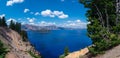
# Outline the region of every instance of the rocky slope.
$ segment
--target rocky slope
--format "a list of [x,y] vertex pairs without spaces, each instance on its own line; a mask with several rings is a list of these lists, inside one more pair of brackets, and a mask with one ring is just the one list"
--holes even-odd
[[40,54],[36,51],[35,50],[30,44],[29,42],[23,42],[21,36],[16,32],[10,29],[6,28],[0,27],[0,39],[5,45],[9,50],[9,52],[7,53],[5,58],[33,58],[28,52],[28,51],[32,51],[34,54],[38,55]]
[[89,57],[85,54],[88,54],[89,50],[87,48],[81,49],[83,50],[73,52],[71,53],[67,56],[64,58],[120,58],[120,45],[117,46],[109,50],[105,51],[105,53],[100,55],[98,55],[94,57]]
[[97,57],[92,57],[95,58],[120,58],[120,45],[117,46],[105,52],[105,54],[96,56]]

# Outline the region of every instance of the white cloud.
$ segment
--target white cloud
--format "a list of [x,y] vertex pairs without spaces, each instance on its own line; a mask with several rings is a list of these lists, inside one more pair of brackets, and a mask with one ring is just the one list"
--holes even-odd
[[84,28],[87,28],[87,24],[89,23],[83,22],[82,21],[78,19],[79,20],[69,21],[68,21],[64,23],[59,25],[60,26],[70,28],[82,28],[80,29]]
[[24,9],[24,13],[26,13],[30,11],[29,9]]
[[6,21],[9,22],[12,20],[15,22],[17,22],[16,19],[12,18],[10,18]]
[[17,22],[17,20],[13,18],[10,18],[6,21],[9,26],[11,19],[13,22]]
[[61,19],[69,18],[68,17],[68,15],[64,14],[63,11],[52,11],[48,9],[41,12],[41,14],[42,16],[47,17],[57,17]]
[[36,16],[41,14],[38,12],[35,13]]
[[27,18],[29,24],[35,25],[33,24],[35,24],[34,20],[35,22],[35,18]]
[[47,9],[47,10],[41,12],[41,15],[45,17],[47,16],[51,17],[55,17],[52,13],[52,11]]
[[61,23],[53,22],[49,22],[45,21],[35,22],[36,19],[34,18],[27,18],[28,21],[26,22],[21,22],[25,24],[27,24],[25,23],[34,25],[39,26],[49,26],[54,25],[59,27],[72,28],[76,28],[83,29],[87,28],[87,24],[89,24],[89,22],[82,22],[79,18],[78,20],[74,20],[64,21],[66,22],[59,24]]
[[65,14],[61,11],[53,11],[53,14],[57,16],[59,16],[63,14]]
[[37,24],[40,26],[45,26],[56,25],[56,23],[54,22],[50,22],[42,21]]
[[58,17],[62,19],[67,18],[68,18],[68,15],[63,14],[59,16]]
[[78,19],[78,20],[71,21],[73,20],[70,21],[70,20],[60,24],[58,24],[54,22],[50,22],[42,21],[37,24],[39,26],[46,26],[55,25],[60,27],[71,28],[78,28],[83,29],[87,28],[87,24],[89,23],[85,22],[82,22],[82,21]]
[[74,22],[79,22],[77,23],[81,22],[79,19]]
[[1,18],[5,17],[5,14],[1,14],[3,15],[0,15],[0,19]]
[[9,0],[8,2],[7,0],[6,6],[11,6],[16,3],[21,3],[25,1],[23,0]]

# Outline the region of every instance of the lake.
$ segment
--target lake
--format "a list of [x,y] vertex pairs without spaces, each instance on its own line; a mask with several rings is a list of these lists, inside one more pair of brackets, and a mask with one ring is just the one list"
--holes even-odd
[[64,48],[67,47],[68,47],[70,52],[77,51],[81,49],[86,47],[87,46],[91,45],[92,44],[92,40],[91,42],[90,38],[88,38],[86,32],[87,34],[87,30],[85,29],[81,29],[79,30],[53,30],[46,33],[42,33],[38,31],[27,31],[29,40],[31,44],[35,47],[36,51],[37,49],[43,57],[44,58],[59,58],[59,54],[60,55],[64,53]]

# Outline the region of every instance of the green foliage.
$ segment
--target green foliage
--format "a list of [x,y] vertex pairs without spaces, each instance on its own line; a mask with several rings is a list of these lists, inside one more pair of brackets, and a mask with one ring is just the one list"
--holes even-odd
[[88,18],[88,22],[89,22],[91,23],[87,25],[88,36],[92,39],[93,43],[93,46],[89,48],[90,52],[94,55],[100,54],[105,52],[104,51],[109,49],[119,44],[120,44],[120,39],[118,35],[120,32],[120,22],[119,20],[117,24],[116,21],[117,21],[116,19],[117,15],[116,14],[116,10],[115,1],[117,0],[79,0],[81,4],[82,3],[87,9],[88,7],[88,10],[86,14],[87,18]]
[[6,22],[5,17],[1,17],[0,20],[0,26],[4,27],[8,27],[7,26]]
[[4,48],[4,44],[0,41],[0,58],[4,58],[6,53],[7,53],[6,48]]
[[23,41],[27,42],[28,40],[27,32],[23,30],[22,29],[21,34]]
[[68,47],[65,47],[64,51],[64,55],[67,56],[69,54],[69,50]]
[[65,58],[65,55],[60,55],[59,58]]
[[33,53],[30,51],[27,52],[34,58],[41,58],[41,56],[38,56]]
[[64,54],[59,56],[59,58],[65,58],[65,55],[66,57],[69,53],[69,48],[67,47],[65,47],[64,52]]
[[15,22],[12,20],[10,22],[9,28],[11,28],[13,30],[17,31],[19,34],[21,31],[21,23]]
[[16,31],[17,32],[22,36],[22,40],[26,42],[28,41],[27,32],[25,30],[21,30],[21,23],[15,22],[12,20],[11,20],[9,25],[9,29],[10,27],[11,29]]

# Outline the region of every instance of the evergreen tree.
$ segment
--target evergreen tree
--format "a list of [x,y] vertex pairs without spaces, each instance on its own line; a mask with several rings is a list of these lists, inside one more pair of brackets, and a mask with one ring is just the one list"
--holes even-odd
[[6,20],[4,16],[2,19],[2,26],[7,27]]
[[88,36],[92,39],[93,43],[93,46],[89,49],[91,53],[96,54],[101,53],[106,50],[114,46],[119,44],[120,43],[120,39],[118,39],[118,34],[115,34],[120,32],[118,29],[119,28],[120,30],[120,24],[119,26],[120,22],[116,26],[116,16],[117,18],[116,13],[116,8],[115,4],[116,6],[115,2],[117,1],[113,0],[79,0],[80,2],[80,3],[84,4],[85,7],[89,9],[88,10],[86,14],[87,18],[88,18],[88,22],[89,22],[91,23],[87,25]]
[[0,18],[0,26],[2,26],[2,18]]
[[21,23],[16,22],[15,27],[15,32],[16,30],[19,34],[21,31]]
[[68,47],[65,47],[64,54],[64,56],[67,56],[69,54],[69,50]]
[[12,20],[10,22],[9,28],[11,28],[13,30],[17,31],[19,34],[21,31],[21,23],[15,22]]
[[23,41],[27,42],[28,40],[27,32],[24,30],[23,31],[22,29],[21,34]]
[[5,27],[7,27],[6,21],[5,17],[1,17],[0,20],[0,26]]
[[11,19],[9,26],[9,28],[13,29],[14,31],[15,29],[15,22],[12,20]]
[[4,46],[2,42],[0,40],[0,57],[3,58],[4,58],[6,53],[7,53],[6,48],[4,48]]

